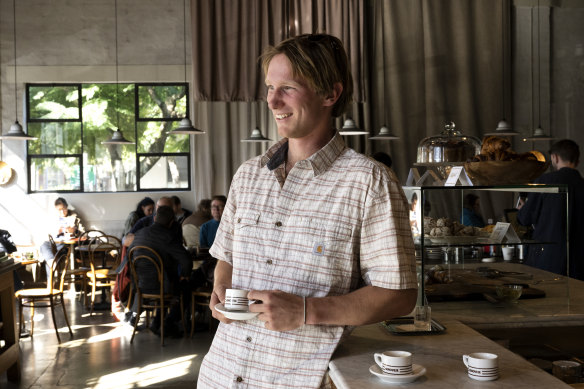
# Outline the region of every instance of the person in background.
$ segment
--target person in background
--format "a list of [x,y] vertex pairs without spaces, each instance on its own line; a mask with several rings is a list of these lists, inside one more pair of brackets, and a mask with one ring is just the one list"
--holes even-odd
[[463,206],[461,218],[461,224],[466,225],[464,226],[484,227],[485,223],[481,215],[480,204],[480,199],[476,194],[468,193],[464,198],[463,202]]
[[[180,280],[188,280],[191,274],[192,262],[190,255],[181,243],[177,241],[171,228],[176,223],[173,209],[169,206],[159,206],[154,217],[153,224],[143,228],[136,232],[130,249],[137,246],[145,246],[155,250],[160,256],[164,265],[164,272],[165,292],[174,294],[178,297],[180,292],[179,285]],[[139,262],[136,271],[138,275],[139,282],[138,286],[143,293],[158,293],[160,287],[157,277],[156,269],[146,262]],[[180,331],[176,324],[177,315],[180,319],[180,309],[176,315],[177,307],[171,307],[171,312],[168,316],[165,325],[169,335],[178,335]],[[158,312],[151,326],[151,330],[157,333],[160,326],[160,312]],[[149,251],[137,249],[136,255],[148,255]],[[133,312],[137,312],[137,299],[134,299]]]
[[[414,245],[408,222],[408,202],[395,174],[375,161],[346,147],[342,137],[333,127],[333,117],[341,116],[351,104],[353,83],[346,53],[340,40],[328,34],[305,34],[286,39],[275,47],[268,47],[262,57],[268,104],[282,139],[265,153],[242,164],[233,178],[224,212],[210,254],[217,259],[210,305],[214,317],[221,321],[213,342],[201,365],[196,388],[237,387],[318,388],[327,383],[326,373],[331,356],[343,336],[348,334],[353,326],[373,323],[410,313],[416,303],[417,285]],[[248,298],[259,301],[248,308],[259,316],[249,320],[235,322],[220,313],[218,303],[224,303],[226,288],[249,289]]]
[[[529,245],[527,258],[525,263],[531,266],[559,274],[566,275],[584,281],[584,180],[577,169],[580,155],[579,147],[573,140],[565,139],[552,144],[550,151],[550,157],[554,171],[541,176],[534,182],[540,184],[563,184],[568,186],[568,212],[566,216],[566,206],[565,195],[546,193],[529,193],[525,203],[520,196],[517,218],[520,224],[533,227],[532,240],[555,243],[543,245]],[[566,241],[569,238],[569,262],[566,251]],[[569,227],[569,236],[565,233],[567,223]]]
[[[141,229],[148,226],[152,225],[154,222],[155,213],[144,217],[138,220],[132,228],[129,233],[124,236],[123,241],[124,246],[128,247],[131,246],[135,233]],[[177,241],[181,243],[183,242],[182,229],[179,223],[175,220],[170,227],[174,234]],[[156,204],[156,209],[161,206],[167,206],[173,209],[173,203],[170,197],[162,196],[164,197],[159,198]]]
[[213,196],[211,203],[211,211],[212,219],[205,223],[201,225],[200,232],[199,241],[200,247],[205,248],[210,248],[213,244],[222,216],[223,212],[227,199],[226,197],[222,195]]
[[155,203],[150,197],[146,197],[140,201],[134,211],[130,212],[125,222],[124,230],[122,236],[124,236],[129,232],[139,219],[143,218],[143,217],[152,215],[154,211]]
[[[64,198],[60,197],[55,200],[54,205],[58,215],[55,221],[54,230],[50,233],[53,237],[56,243],[57,251],[63,247],[65,243],[58,243],[69,238],[73,238],[84,232],[84,228],[80,218],[74,211],[70,210],[67,202]],[[45,241],[40,247],[40,252],[44,260],[47,273],[48,275],[55,255],[50,241]]]
[[199,202],[197,210],[183,221],[182,226],[184,240],[188,250],[192,250],[199,247],[199,237],[201,225],[212,219],[211,210],[211,199],[204,199]]
[[178,196],[174,195],[171,199],[173,203],[173,208],[175,215],[175,219],[181,226],[183,222],[183,221],[192,214],[192,211],[182,208],[181,200]]

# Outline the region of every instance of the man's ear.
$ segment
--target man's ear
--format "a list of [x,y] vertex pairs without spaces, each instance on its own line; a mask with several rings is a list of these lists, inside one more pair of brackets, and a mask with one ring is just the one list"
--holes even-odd
[[343,88],[342,84],[337,82],[333,86],[333,88],[331,92],[325,97],[324,102],[324,106],[333,106],[341,96],[343,89]]

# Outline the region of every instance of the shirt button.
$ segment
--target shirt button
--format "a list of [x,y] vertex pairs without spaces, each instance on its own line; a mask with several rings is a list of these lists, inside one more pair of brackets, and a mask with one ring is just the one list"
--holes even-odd
[[272,264],[272,260],[270,259],[269,259],[265,262],[270,265]]
[[274,224],[278,227],[281,227],[282,225],[283,224],[279,221]]
[[250,336],[249,335],[246,339],[247,342],[251,342],[252,341],[252,337]]
[[236,379],[237,382],[242,382],[243,380],[244,379],[240,376],[239,375]]
[[238,218],[237,221],[237,223],[241,223],[241,218]]

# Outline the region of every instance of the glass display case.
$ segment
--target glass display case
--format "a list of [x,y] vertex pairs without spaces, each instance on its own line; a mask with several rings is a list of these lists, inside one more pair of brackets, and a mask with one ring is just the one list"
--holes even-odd
[[[567,284],[566,277],[560,278],[551,273],[532,267],[525,263],[529,249],[545,249],[554,244],[568,245],[568,242],[549,242],[534,241],[530,235],[531,227],[519,225],[516,218],[517,212],[516,207],[520,198],[534,192],[557,196],[566,204],[564,215],[557,215],[566,221],[566,236],[569,236],[567,187],[563,185],[546,185],[531,184],[511,186],[455,186],[403,187],[410,206],[410,223],[415,244],[420,289],[418,304],[443,302],[447,303],[462,302],[472,305],[478,301],[496,303],[513,302],[513,292],[501,289],[507,285],[521,285],[522,293],[516,300],[548,298],[547,303],[558,305],[569,292],[561,286]],[[484,226],[462,224],[465,201],[469,194],[480,199],[483,209]],[[540,285],[555,280],[556,284],[552,296]]]

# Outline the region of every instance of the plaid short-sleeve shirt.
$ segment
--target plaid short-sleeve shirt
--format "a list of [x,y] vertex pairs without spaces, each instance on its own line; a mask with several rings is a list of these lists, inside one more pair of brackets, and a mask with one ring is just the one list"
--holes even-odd
[[[407,201],[394,174],[376,162],[346,147],[338,132],[329,143],[306,160],[297,162],[286,178],[284,173],[287,148],[286,139],[273,146],[266,154],[248,161],[242,165],[234,177],[227,202],[211,254],[233,266],[232,287],[250,290],[280,290],[302,296],[317,297],[346,294],[365,285],[396,289],[417,288],[414,247],[410,230]],[[306,325],[295,330],[283,332],[266,330],[260,320],[254,319],[248,321],[220,324],[210,349],[201,366],[198,383],[198,388],[317,388],[321,386],[330,358],[346,329],[342,326]]]

